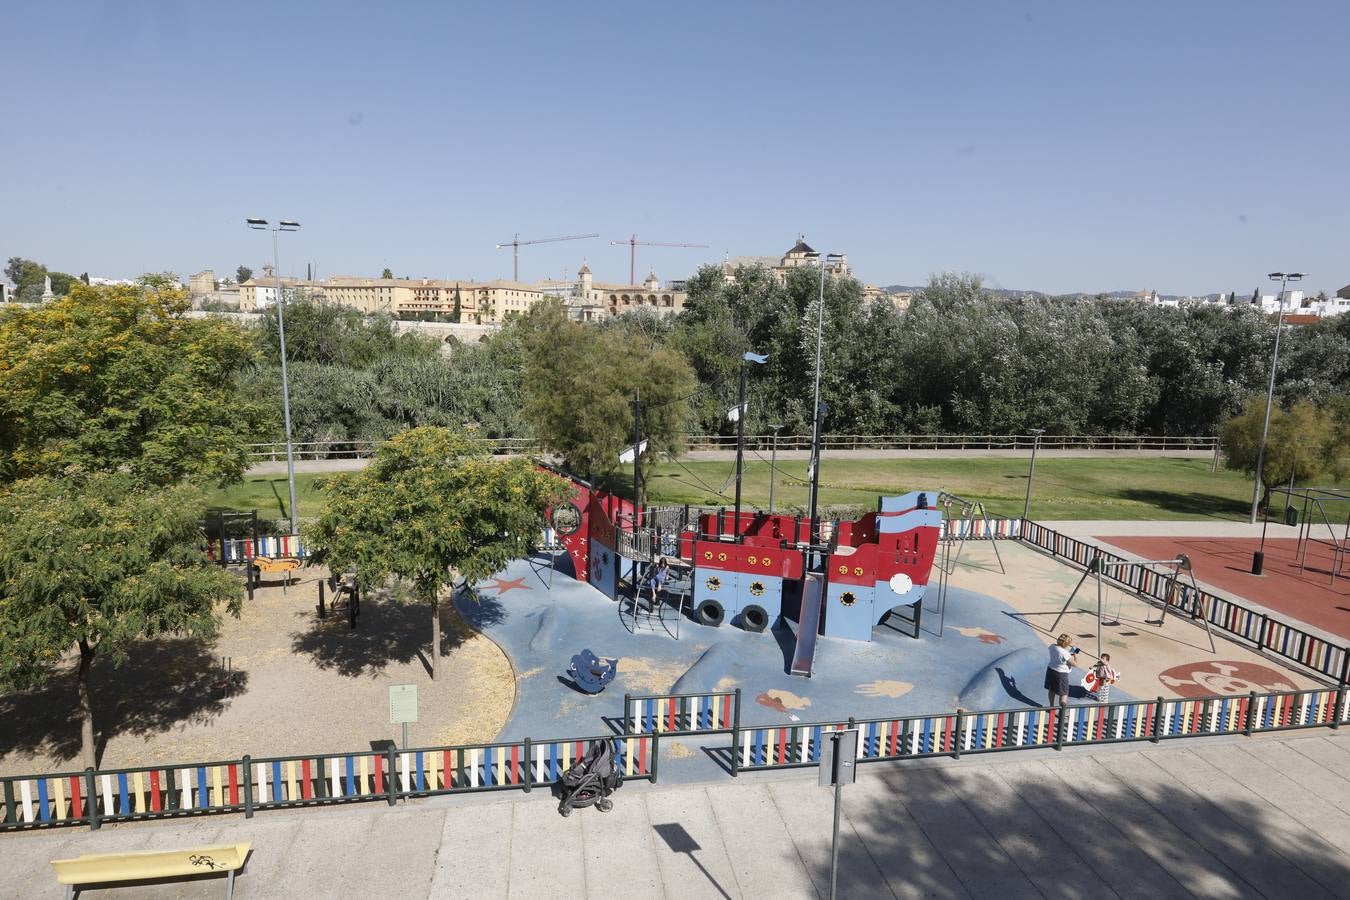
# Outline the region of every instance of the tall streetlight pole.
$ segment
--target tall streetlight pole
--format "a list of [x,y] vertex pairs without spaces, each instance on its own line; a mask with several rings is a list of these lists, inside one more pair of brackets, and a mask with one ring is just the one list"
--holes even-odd
[[813,430],[811,457],[811,474],[809,494],[810,537],[813,544],[819,543],[818,494],[821,431],[823,411],[820,396],[823,335],[824,295],[827,261],[843,259],[843,254],[837,253],[822,254],[813,250],[805,256],[816,259],[820,269],[820,286],[818,302],[817,339],[816,345],[814,375]]
[[1037,428],[1032,428],[1027,430],[1033,437],[1033,445],[1029,468],[1026,496],[1024,503],[1023,520],[1027,519],[1029,515],[1029,505],[1032,493],[1032,483],[1034,476],[1034,469],[1037,451],[1041,437],[1045,433],[1045,429]]
[[782,424],[772,424],[768,426],[772,431],[771,467],[768,512],[771,517],[774,511],[774,493],[776,477],[776,448],[779,431],[785,426]]
[[300,230],[300,223],[289,220],[280,220],[274,228],[264,219],[250,218],[246,220],[249,228],[256,230],[269,230],[273,233],[274,256],[274,273],[276,280],[276,291],[275,304],[277,312],[283,395],[283,407],[287,462],[290,529],[292,535],[298,534],[298,512],[297,508],[291,420],[289,396],[288,370],[284,323],[284,302],[279,265],[278,233],[283,231],[290,232]]
[[[1293,272],[1273,272],[1268,275],[1273,280],[1281,280],[1281,287],[1278,302],[1277,330],[1274,341],[1261,440],[1259,446],[1250,522],[1254,524],[1258,514],[1262,483],[1262,472],[1264,463],[1273,398],[1273,393],[1283,320],[1285,290],[1288,282],[1300,280],[1307,273]],[[1253,566],[1253,574],[1259,574],[1260,560],[1254,557]]]
[[738,405],[736,410],[737,432],[737,440],[734,533],[736,542],[740,543],[742,539],[741,516],[742,482],[744,442],[744,431],[746,412],[747,363],[765,364],[767,356],[747,351],[743,355],[740,370]]

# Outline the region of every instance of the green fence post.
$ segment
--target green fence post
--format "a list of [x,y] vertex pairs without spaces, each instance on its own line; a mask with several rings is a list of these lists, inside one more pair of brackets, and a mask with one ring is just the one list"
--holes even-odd
[[1151,742],[1158,743],[1160,739],[1160,734],[1164,710],[1164,698],[1160,696],[1155,699],[1155,710],[1153,724],[1153,732],[1151,738]]
[[738,776],[740,764],[741,730],[740,723],[740,712],[741,688],[736,688],[734,692],[732,742],[731,753],[732,757],[731,772],[733,778]]
[[1252,732],[1253,718],[1255,714],[1257,693],[1253,691],[1249,693],[1249,703],[1247,708],[1247,712],[1245,726],[1243,732],[1245,736],[1251,736]]
[[320,756],[316,758],[316,780],[314,794],[316,800],[326,799],[326,786],[327,782],[325,762],[324,757]]
[[960,758],[962,740],[961,736],[964,714],[961,709],[957,709],[955,716],[953,757],[956,759]]
[[1062,750],[1064,739],[1067,704],[1060,703],[1057,708],[1054,748],[1058,751]]
[[171,811],[179,808],[178,803],[178,793],[173,767],[168,767],[165,769],[166,777],[166,794],[165,811]]
[[649,779],[652,783],[656,783],[658,779],[657,777],[659,758],[659,735],[653,732],[652,737],[651,766],[650,767]]
[[3,823],[7,825],[14,825],[17,821],[17,813],[16,800],[14,795],[12,779],[0,779],[3,783],[4,807],[4,814]]
[[1265,638],[1269,622],[1269,618],[1267,614],[1261,613],[1261,624],[1258,630],[1258,634],[1255,642],[1257,649],[1263,649],[1265,645]]
[[623,734],[629,734],[633,733],[629,725],[629,714],[631,695],[630,693],[625,693],[624,697],[622,714],[623,718]]
[[[91,767],[87,767],[85,771],[85,779],[87,798],[89,823],[91,830],[98,830],[100,826],[100,819],[97,804],[97,795],[95,779],[95,770]],[[10,783],[6,781],[6,802],[7,808],[11,799],[10,790]]]
[[533,767],[532,746],[531,738],[526,737],[523,744],[524,750],[524,760],[525,772],[524,791],[527,793],[531,792],[534,775]]
[[251,757],[250,755],[246,754],[242,758],[241,763],[243,770],[243,789],[245,813],[246,818],[253,818],[253,791]]
[[391,806],[396,806],[398,791],[396,777],[396,769],[395,748],[391,741],[391,745],[386,748],[388,804]]

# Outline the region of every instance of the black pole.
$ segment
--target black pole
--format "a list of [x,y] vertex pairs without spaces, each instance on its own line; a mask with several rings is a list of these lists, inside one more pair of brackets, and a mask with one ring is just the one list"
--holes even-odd
[[740,368],[739,388],[737,414],[737,438],[735,504],[734,534],[736,543],[741,543],[741,511],[745,413],[747,378],[746,360],[742,360]]
[[636,536],[638,529],[638,519],[641,506],[641,482],[640,467],[641,445],[641,415],[640,392],[636,387],[633,404],[634,416],[634,442],[633,507],[632,530],[634,537],[635,556],[632,563],[631,578],[634,597],[638,595],[638,562],[636,558]]
[[633,532],[637,531],[637,512],[640,505],[640,456],[641,434],[641,416],[640,393],[636,388],[633,403],[633,414],[634,418],[633,435],[634,462],[633,479]]
[[819,483],[821,428],[824,403],[819,403],[816,408],[813,423],[811,462],[811,472],[809,506],[810,528],[810,540],[812,544],[818,544],[820,534],[818,512],[818,491]]

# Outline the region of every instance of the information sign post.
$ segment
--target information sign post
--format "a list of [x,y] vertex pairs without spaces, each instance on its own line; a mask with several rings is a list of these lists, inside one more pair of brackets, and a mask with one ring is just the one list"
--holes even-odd
[[859,733],[858,729],[846,729],[825,733],[827,739],[821,748],[818,781],[820,786],[834,786],[834,805],[830,881],[830,900],[836,898],[839,828],[841,811],[842,785],[855,783]]
[[408,750],[408,723],[418,721],[417,704],[417,688],[415,684],[402,684],[389,686],[389,712],[391,724],[402,724],[403,736],[403,750]]

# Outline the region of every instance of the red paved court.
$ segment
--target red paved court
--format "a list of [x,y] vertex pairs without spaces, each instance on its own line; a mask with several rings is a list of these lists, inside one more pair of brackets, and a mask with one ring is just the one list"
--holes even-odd
[[1246,598],[1272,610],[1344,638],[1350,638],[1350,560],[1343,564],[1343,575],[1337,577],[1333,585],[1329,577],[1333,551],[1327,546],[1315,544],[1308,550],[1306,569],[1301,574],[1295,553],[1297,542],[1292,539],[1266,539],[1264,573],[1260,578],[1250,574],[1253,553],[1260,543],[1258,539],[1191,537],[1096,536],[1099,540],[1146,559],[1174,558],[1179,553],[1186,553],[1193,562],[1195,578],[1237,598]]

